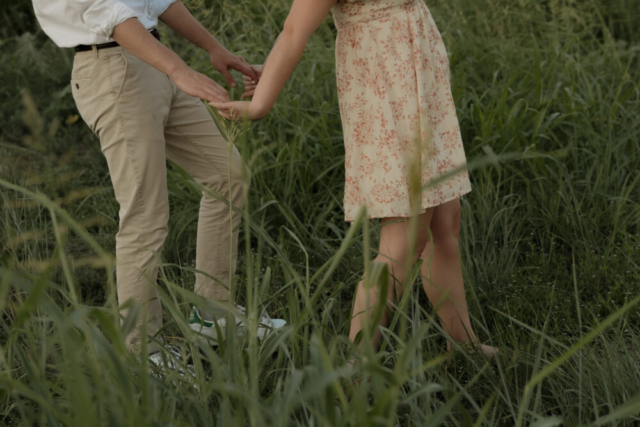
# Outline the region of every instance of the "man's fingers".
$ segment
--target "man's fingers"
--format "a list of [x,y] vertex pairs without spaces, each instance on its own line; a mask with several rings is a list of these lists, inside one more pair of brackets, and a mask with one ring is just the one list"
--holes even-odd
[[214,84],[213,89],[218,96],[218,100],[219,98],[225,102],[229,102],[230,98],[228,91],[221,86],[214,82]]
[[253,80],[256,81],[258,80],[258,76],[250,65],[243,60],[243,61],[238,60],[236,63],[231,65],[230,68],[234,69],[241,72],[244,75],[249,77]]
[[209,96],[201,98],[211,101],[230,101],[229,95],[227,90],[218,84],[212,79],[204,75],[201,75],[202,90]]
[[220,100],[218,96],[210,91],[202,90],[196,96],[209,102],[219,102]]
[[210,103],[214,102],[219,103],[224,103],[229,101],[229,98],[224,96],[218,92],[215,92],[208,90],[202,92],[204,93],[199,97],[206,100],[210,102]]
[[264,65],[251,65],[251,67],[259,78],[262,74],[264,69]]
[[248,98],[254,95],[255,91],[255,89],[247,91],[241,96],[241,100],[242,99]]
[[210,91],[206,91],[206,93],[207,97],[203,98],[210,102],[227,102],[229,101],[229,97],[219,92]]
[[249,63],[244,59],[245,58],[241,56],[237,56],[238,60],[245,65],[246,65],[250,67]]
[[221,71],[227,83],[230,87],[235,88],[237,84],[234,78],[231,74],[228,69],[223,69]]

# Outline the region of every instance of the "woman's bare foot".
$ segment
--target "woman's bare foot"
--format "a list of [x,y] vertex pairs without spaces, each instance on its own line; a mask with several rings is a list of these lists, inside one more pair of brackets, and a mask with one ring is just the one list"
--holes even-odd
[[483,344],[480,344],[480,350],[487,358],[492,359],[499,354],[499,350],[497,348]]
[[[479,342],[461,341],[463,342],[458,342],[458,345],[474,353],[480,353],[489,359],[492,359],[499,354],[499,350],[496,348],[488,345],[482,344]],[[447,342],[447,352],[451,351],[451,342]]]

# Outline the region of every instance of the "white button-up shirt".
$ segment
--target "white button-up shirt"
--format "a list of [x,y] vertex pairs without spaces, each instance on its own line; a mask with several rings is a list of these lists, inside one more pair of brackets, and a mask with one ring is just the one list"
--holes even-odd
[[78,45],[88,45],[105,43],[113,41],[112,36],[114,27],[131,18],[137,17],[148,30],[157,27],[158,18],[175,0],[33,0],[35,14],[44,32],[60,47],[74,47]]

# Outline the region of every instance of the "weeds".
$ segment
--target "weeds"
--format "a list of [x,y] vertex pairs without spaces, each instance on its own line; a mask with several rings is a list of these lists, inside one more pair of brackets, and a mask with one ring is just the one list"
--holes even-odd
[[[67,85],[72,56],[57,49],[28,21],[25,1],[1,7],[14,24],[2,26],[0,48],[0,196],[2,203],[0,234],[0,417],[4,425],[257,425],[453,425],[470,426],[637,425],[640,411],[640,326],[637,305],[640,288],[640,154],[640,74],[640,11],[633,1],[435,0],[429,3],[451,56],[453,90],[470,165],[473,192],[463,199],[461,251],[472,315],[481,337],[503,351],[494,363],[460,351],[447,355],[442,332],[421,292],[414,286],[383,335],[383,349],[375,354],[365,344],[358,372],[345,363],[353,349],[346,338],[353,294],[379,234],[378,223],[361,220],[345,225],[341,208],[344,157],[333,68],[333,25],[330,18],[311,40],[304,59],[267,120],[227,134],[238,147],[252,175],[241,227],[241,246],[234,295],[253,312],[262,306],[290,323],[282,332],[260,342],[252,332],[215,350],[196,341],[185,322],[189,306],[207,304],[192,293],[197,215],[202,189],[173,164],[168,175],[172,214],[159,283],[165,312],[163,336],[191,359],[196,371],[197,390],[172,375],[156,377],[121,345],[131,323],[118,327],[112,268],[117,211],[104,161],[94,138],[78,117]],[[284,21],[289,1],[190,0],[185,2],[223,43],[255,64],[263,61]],[[164,27],[163,39],[200,71],[213,71],[207,59]],[[348,397],[339,381],[362,375],[362,386]]]

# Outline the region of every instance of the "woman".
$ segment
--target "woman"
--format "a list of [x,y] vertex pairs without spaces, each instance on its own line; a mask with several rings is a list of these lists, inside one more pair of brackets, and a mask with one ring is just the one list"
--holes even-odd
[[[434,306],[444,329],[456,342],[476,345],[487,356],[495,355],[495,348],[479,344],[470,322],[464,289],[458,246],[461,196],[471,191],[468,175],[464,168],[466,161],[450,87],[448,58],[442,39],[423,0],[295,0],[283,30],[265,64],[259,85],[249,80],[245,96],[254,95],[251,101],[211,103],[227,119],[247,118],[254,121],[266,116],[302,56],[307,40],[332,10],[338,32],[336,43],[337,82],[346,153],[346,180],[344,204],[347,222],[354,220],[360,207],[365,205],[370,218],[381,218],[381,240],[376,262],[386,263],[392,280],[387,297],[389,308],[408,274],[407,268],[422,258],[423,287]],[[354,341],[364,325],[364,316],[376,303],[378,290],[372,289],[368,297],[361,281],[356,296],[349,338]],[[435,178],[461,167],[462,171],[432,185],[426,186]],[[417,214],[417,236],[410,236],[409,222]],[[415,193],[411,188],[414,175],[422,182]],[[389,312],[382,316],[381,324],[388,325]],[[380,333],[376,332],[374,343],[379,343]]]

